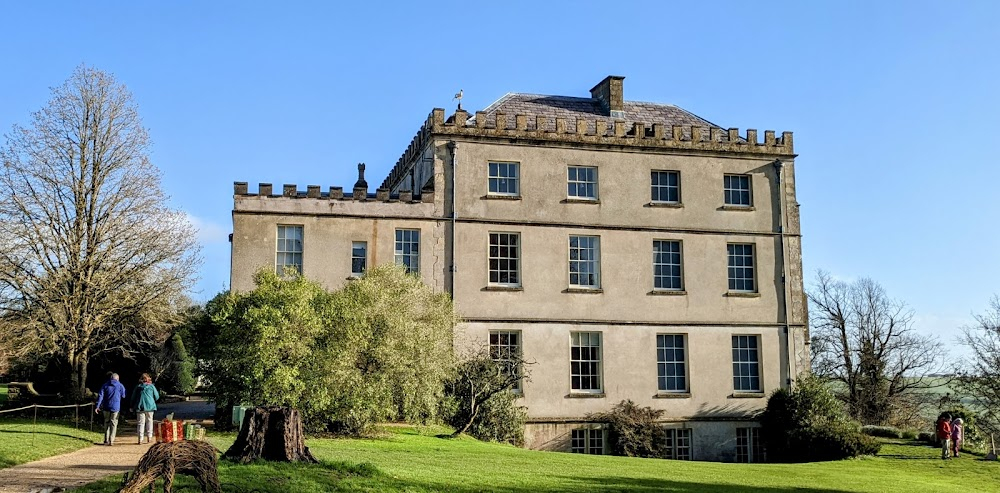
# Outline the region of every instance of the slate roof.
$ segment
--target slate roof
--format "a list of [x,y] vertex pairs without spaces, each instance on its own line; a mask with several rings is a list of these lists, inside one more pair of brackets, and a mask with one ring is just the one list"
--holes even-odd
[[[549,117],[547,130],[555,131],[555,118],[565,118],[567,132],[575,132],[577,119],[588,120],[588,133],[595,133],[595,120],[603,120],[609,122],[609,134],[613,133],[612,117],[606,115],[597,100],[589,98],[518,93],[508,93],[483,110],[487,116],[486,128],[495,127],[495,114],[499,112],[506,114],[506,128],[515,129],[515,115],[521,114],[528,115],[528,130],[534,130],[536,123],[532,115]],[[671,124],[684,126],[684,138],[690,138],[690,125],[703,127],[702,134],[707,137],[709,128],[722,128],[675,105],[630,101],[623,101],[626,127],[631,129],[634,122],[642,122],[647,124],[660,123],[666,125],[669,136]],[[475,117],[471,117],[468,124],[475,124]],[[723,131],[722,140],[727,140]]]

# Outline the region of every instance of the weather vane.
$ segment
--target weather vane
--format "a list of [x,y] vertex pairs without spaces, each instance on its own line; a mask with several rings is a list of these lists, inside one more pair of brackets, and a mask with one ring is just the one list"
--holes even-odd
[[458,101],[458,110],[461,110],[462,108],[461,104],[463,96],[463,91],[461,88],[458,93],[456,93],[453,99]]

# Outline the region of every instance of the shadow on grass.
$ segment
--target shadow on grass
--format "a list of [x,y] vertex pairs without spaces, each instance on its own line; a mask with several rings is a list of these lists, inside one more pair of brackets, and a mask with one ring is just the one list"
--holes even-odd
[[42,435],[58,436],[83,441],[89,443],[93,443],[91,439],[67,434],[48,431],[32,431],[28,430],[24,431],[16,430],[0,430],[0,439],[2,439],[4,434],[18,434],[29,435],[33,434]]
[[880,453],[877,457],[898,460],[917,460],[932,461],[936,461],[940,462],[942,459],[939,457],[932,457],[917,455],[895,454],[884,454]]
[[[439,482],[404,479],[391,476],[369,463],[357,464],[325,461],[318,464],[292,464],[259,462],[241,465],[226,461],[219,461],[220,482],[225,493],[297,493],[367,491],[374,492],[405,491],[414,493],[445,491],[459,493],[490,491],[509,493],[551,492],[556,493],[585,492],[631,492],[650,493],[654,492],[683,493],[738,493],[751,492],[774,493],[847,493],[842,490],[792,487],[760,487],[726,484],[685,482],[666,479],[607,477],[550,477],[542,484],[512,486],[488,484],[458,484],[452,478],[442,477]],[[77,489],[80,493],[109,493],[117,491],[118,479],[112,478]],[[185,476],[177,476],[173,492],[181,493],[202,491],[193,479]]]
[[[723,484],[704,482],[677,481],[668,479],[608,477],[600,478],[589,478],[559,477],[557,482],[561,485],[558,489],[549,489],[541,491],[560,492],[583,491],[618,492],[664,492],[687,493],[741,493],[745,492],[782,493],[792,492],[801,493],[848,493],[844,490],[838,490],[821,488],[748,486],[744,485]],[[513,490],[519,492],[528,490]]]

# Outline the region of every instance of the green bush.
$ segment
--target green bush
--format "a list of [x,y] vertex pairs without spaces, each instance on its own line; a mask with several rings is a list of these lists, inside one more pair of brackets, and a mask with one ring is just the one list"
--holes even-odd
[[655,410],[650,407],[640,407],[630,400],[625,400],[615,405],[611,411],[593,414],[588,417],[594,420],[608,423],[610,448],[613,455],[632,457],[658,458],[663,457],[666,436],[662,425],[658,420],[664,415],[664,410]]
[[255,275],[256,288],[250,292],[220,294],[205,307],[214,326],[212,341],[199,341],[199,347],[212,349],[203,368],[219,403],[288,406],[301,410],[305,425],[311,430],[332,429],[351,434],[366,434],[376,422],[390,420],[425,422],[436,418],[445,380],[452,367],[452,337],[455,319],[449,296],[436,294],[416,276],[407,275],[401,266],[383,265],[369,269],[364,278],[350,282],[340,291],[328,292],[319,284],[297,275],[284,279],[265,269]]
[[914,430],[903,430],[901,433],[901,438],[903,439],[912,440],[917,439],[917,432]]
[[157,383],[165,391],[172,394],[187,394],[194,390],[196,381],[194,376],[195,364],[194,360],[188,353],[180,333],[174,333],[166,342],[162,351],[168,362],[166,371],[161,376]]
[[861,432],[858,424],[847,417],[846,412],[822,381],[811,375],[798,380],[792,390],[778,389],[770,396],[766,408],[759,417],[762,428],[762,437],[770,462],[806,462],[828,460],[835,460],[863,455],[872,455],[878,452],[880,445],[877,441]]
[[518,395],[511,392],[505,392],[498,395],[484,403],[476,419],[468,431],[470,435],[480,440],[511,444],[519,447],[524,445],[524,428],[527,417],[526,408],[517,404]]
[[865,425],[860,428],[863,434],[876,437],[891,438],[898,439],[903,437],[903,433],[897,428],[890,426]]
[[917,434],[917,440],[923,442],[930,444],[934,444],[936,441],[936,437],[935,433],[927,432],[921,432]]

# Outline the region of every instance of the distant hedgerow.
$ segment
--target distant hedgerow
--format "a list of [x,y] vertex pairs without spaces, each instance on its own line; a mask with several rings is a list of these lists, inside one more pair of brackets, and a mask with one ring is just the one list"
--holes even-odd
[[888,438],[893,438],[897,439],[902,438],[902,432],[898,428],[890,426],[864,425],[861,429],[862,433],[870,436]]

